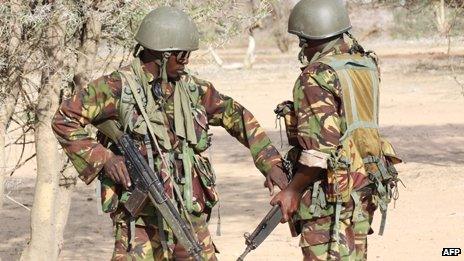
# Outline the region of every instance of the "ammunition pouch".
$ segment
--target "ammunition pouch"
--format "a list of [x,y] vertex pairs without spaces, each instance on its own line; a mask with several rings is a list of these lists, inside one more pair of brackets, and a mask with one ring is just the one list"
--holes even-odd
[[346,157],[342,155],[342,150],[340,149],[332,153],[328,159],[327,178],[327,201],[334,203],[344,202],[345,203],[351,201],[351,194],[353,187],[353,182],[350,178],[350,167],[351,163],[349,161]]
[[[185,153],[187,154],[174,154],[175,159],[174,163],[176,171],[175,175],[175,182],[182,187],[183,194],[183,198],[186,208],[189,213],[208,213],[212,209],[219,199],[216,187],[216,176],[208,158],[200,155],[191,153],[191,154]],[[182,157],[189,157],[190,159],[188,164],[191,165],[190,174],[185,172],[187,171],[184,165],[187,162]]]
[[200,155],[195,155],[194,171],[199,175],[201,183],[205,197],[205,206],[211,210],[219,200],[219,196],[216,187],[216,176],[214,171],[208,158]]

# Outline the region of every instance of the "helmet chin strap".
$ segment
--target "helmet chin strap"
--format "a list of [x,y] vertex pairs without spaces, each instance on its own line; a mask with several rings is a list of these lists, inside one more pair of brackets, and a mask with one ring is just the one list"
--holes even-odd
[[133,57],[138,57],[140,53],[141,49],[140,51],[141,46],[140,44],[136,44],[135,48],[134,46]]
[[160,77],[163,83],[167,83],[168,81],[167,68],[167,64],[168,60],[171,55],[171,52],[163,52],[162,55],[162,60],[159,60],[159,59],[155,61],[157,65],[158,65],[160,69],[160,73],[158,77],[159,79]]

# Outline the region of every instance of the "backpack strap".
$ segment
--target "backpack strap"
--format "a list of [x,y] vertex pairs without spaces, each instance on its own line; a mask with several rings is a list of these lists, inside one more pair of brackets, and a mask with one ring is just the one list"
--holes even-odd
[[188,83],[179,80],[176,84],[174,92],[174,121],[175,125],[176,135],[182,138],[192,145],[197,145],[197,139],[195,131],[193,113],[194,108],[192,108],[192,100],[189,88]]

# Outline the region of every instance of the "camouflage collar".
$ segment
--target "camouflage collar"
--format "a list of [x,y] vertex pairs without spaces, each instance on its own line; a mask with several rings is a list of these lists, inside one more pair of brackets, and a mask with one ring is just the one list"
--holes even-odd
[[348,44],[344,41],[343,42],[335,44],[332,48],[325,52],[321,54],[319,58],[321,58],[330,55],[337,55],[341,54],[348,53],[349,49],[349,48]]
[[338,39],[333,42],[328,43],[324,49],[319,53],[316,53],[311,59],[310,63],[312,63],[326,56],[333,55],[337,55],[341,54],[346,53],[348,52],[349,48],[348,44],[344,41],[338,43]]
[[[337,55],[341,54],[348,53],[350,48],[348,44],[344,41],[339,43],[335,42],[336,43],[330,43],[326,46],[327,50],[321,50],[323,51],[317,53],[313,56],[308,64],[300,68],[303,72],[307,66],[307,65],[311,64],[324,57],[333,55]],[[329,45],[334,44],[331,46]]]

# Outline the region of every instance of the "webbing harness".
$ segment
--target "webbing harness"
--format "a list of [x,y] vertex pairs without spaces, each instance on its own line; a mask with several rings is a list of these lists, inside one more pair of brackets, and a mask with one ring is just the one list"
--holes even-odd
[[[341,197],[339,184],[337,178],[335,178],[336,183],[334,185],[334,192],[336,196],[337,194],[337,199],[335,203],[334,229],[333,230],[332,237],[338,245],[340,238],[339,234],[340,228],[340,219],[342,204],[342,197]],[[335,152],[332,152],[328,160],[328,165],[331,169],[335,170],[340,169],[344,169],[349,170],[350,164],[348,160],[342,156]]]
[[182,180],[183,188],[183,196],[186,208],[189,213],[193,212],[194,210],[192,199],[193,199],[192,172],[193,166],[195,159],[195,153],[190,145],[196,145],[198,142],[194,127],[194,111],[193,104],[197,103],[199,100],[197,86],[189,85],[183,81],[180,81],[176,83],[174,94],[174,119],[176,135],[182,139],[181,154],[177,155],[180,160],[181,158],[184,171],[184,179]]
[[[311,202],[312,202],[309,208],[310,213],[315,217],[320,217],[322,209],[324,209],[327,205],[325,194],[321,188],[321,180],[319,180],[314,183],[311,198]],[[320,204],[316,204],[317,201]]]
[[[151,104],[149,98],[153,98],[149,89],[145,90],[144,97],[141,91],[141,86],[130,73],[128,73],[121,71],[121,75],[125,78],[132,94],[146,124],[146,128],[148,129],[148,133],[145,137],[144,141],[147,148],[147,153],[150,167],[154,169],[153,151],[151,146],[152,140],[155,145],[163,164],[167,170],[168,177],[172,182],[174,192],[179,200],[180,205],[185,218],[191,227],[192,231],[194,231],[191,221],[188,215],[189,211],[184,204],[185,191],[183,196],[177,184],[171,175],[169,170],[173,168],[172,164],[169,164],[161,150],[158,143],[158,139],[162,136],[163,147],[169,151],[172,149],[166,130],[160,130],[164,128],[154,128],[151,123],[154,119],[149,117],[146,110],[147,104]],[[164,232],[164,222],[162,218],[158,220],[158,227],[160,234],[160,238],[163,243],[163,237],[164,239],[163,249],[167,250],[166,239]],[[135,220],[131,219],[130,222],[130,244],[132,245],[135,239]],[[135,58],[132,68],[134,74],[139,75],[140,73],[140,61]],[[151,109],[158,111],[156,107]],[[169,163],[172,163],[170,159]]]
[[[397,186],[396,184],[398,180],[396,176],[391,175],[392,171],[397,171],[393,168],[389,171],[383,162],[379,157],[373,156],[368,156],[363,159],[364,164],[375,164],[377,171],[373,172],[369,172],[369,178],[375,185],[376,194],[378,198],[379,207],[382,215],[381,220],[379,231],[378,235],[383,235],[385,228],[387,215],[388,205],[391,201],[391,197],[392,198],[396,199],[394,195],[396,193],[392,190],[397,190]],[[393,187],[388,184],[384,184],[384,181],[391,181],[395,183]]]

